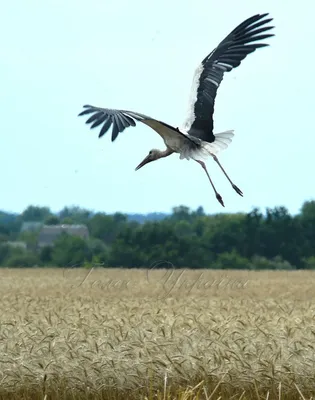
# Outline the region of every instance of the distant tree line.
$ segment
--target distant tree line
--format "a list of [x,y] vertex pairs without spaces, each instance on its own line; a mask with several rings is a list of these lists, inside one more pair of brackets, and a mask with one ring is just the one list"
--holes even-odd
[[[66,207],[58,213],[52,213],[48,207],[30,206],[19,215],[0,212],[0,267],[60,266],[104,265],[104,267],[149,267],[160,262],[160,268],[171,264],[176,268],[253,269],[315,269],[315,201],[307,201],[302,206],[299,214],[292,216],[285,207],[268,208],[263,212],[256,208],[248,213],[206,215],[201,207],[194,211],[184,206],[175,207],[170,214],[133,215],[96,213],[77,207]],[[37,248],[38,230],[21,232],[22,222],[34,222],[41,222],[47,225],[66,224],[85,224],[88,228],[91,237],[87,241],[79,237],[63,234],[55,241],[53,246]],[[14,246],[18,241],[26,243],[28,248]]]

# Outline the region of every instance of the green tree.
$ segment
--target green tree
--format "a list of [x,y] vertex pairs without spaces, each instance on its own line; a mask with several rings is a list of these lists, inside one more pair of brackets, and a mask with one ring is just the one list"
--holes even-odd
[[185,220],[179,220],[174,226],[174,231],[178,238],[179,237],[191,237],[195,235],[194,226],[189,222]]
[[315,268],[315,256],[310,256],[312,257],[304,258],[303,260],[304,264],[304,268],[309,269],[310,269],[314,270]]
[[110,244],[114,241],[117,236],[128,224],[132,224],[133,227],[139,225],[135,222],[127,223],[127,218],[122,214],[117,213],[113,215],[107,215],[103,213],[97,213],[89,220],[88,225],[89,230],[92,237],[97,238],[101,240],[105,243]]
[[287,261],[285,260],[280,256],[277,256],[272,259],[268,259],[264,257],[260,256],[254,256],[251,261],[251,269],[260,270],[291,270],[295,268]]
[[20,215],[0,211],[0,234],[2,238],[3,242],[5,240],[11,240],[15,238],[20,230],[21,226],[21,220],[19,216]]
[[47,207],[34,206],[30,205],[22,212],[21,217],[22,221],[30,221],[34,222],[36,221],[40,222],[46,220],[44,219],[50,215],[51,215],[50,209]]
[[20,241],[22,241],[26,243],[28,249],[35,251],[37,244],[38,239],[39,231],[24,231],[19,234],[18,239]]
[[65,207],[59,212],[59,216],[60,220],[64,220],[65,218],[69,218],[76,224],[87,224],[93,214],[91,211],[77,206],[73,206],[71,207]]
[[32,267],[39,266],[40,262],[39,258],[36,254],[28,252],[24,252],[26,253],[18,254],[13,254],[6,259],[5,265],[8,267],[16,267],[20,268],[25,267]]
[[92,261],[95,260],[99,260],[96,262],[105,264],[106,265],[108,264],[109,250],[108,246],[102,241],[99,239],[93,238],[88,240],[88,247],[90,250],[92,257]]
[[186,220],[186,221],[190,221],[192,218],[192,216],[188,207],[181,205],[182,206],[175,207],[172,209],[172,213],[170,217],[168,219],[179,221]]
[[4,244],[0,244],[0,265],[4,265],[6,260],[10,255],[11,251],[11,247],[7,245]]
[[219,254],[235,250],[242,255],[244,251],[244,247],[245,233],[244,228],[245,214],[219,214],[209,217],[205,217],[206,226],[202,238],[202,242],[205,248],[208,248],[214,254]]
[[51,215],[47,217],[46,216],[45,222],[44,220],[45,225],[56,225],[60,224],[60,219],[55,215]]
[[[272,269],[313,268],[315,253],[315,200],[304,202],[298,215],[292,216],[285,207],[267,208],[265,213],[255,208],[249,213],[206,215],[200,206],[194,212],[182,205],[174,208],[172,214],[157,218],[155,222],[145,220],[145,216],[136,215],[137,222],[120,213],[110,215],[103,213],[95,213],[79,207],[66,207],[54,216],[47,207],[30,206],[20,215],[0,211],[0,265],[25,266],[42,265],[88,265],[92,259],[110,266],[137,267],[148,267],[162,259],[175,267],[198,268],[245,268]],[[20,232],[21,223],[25,221],[38,221],[50,224],[63,223],[72,224],[87,224],[90,234],[90,239],[86,241],[74,236],[63,236],[58,239],[55,247],[46,247],[38,250],[36,246],[38,232]],[[29,251],[15,247],[6,245],[6,241],[22,240],[27,243]]]
[[63,233],[56,240],[52,252],[52,264],[62,267],[69,266],[80,266],[85,261],[90,261],[92,257],[91,252],[86,242],[81,238],[77,236],[74,236]]
[[269,259],[279,256],[296,266],[301,266],[301,260],[300,247],[303,241],[298,221],[291,216],[285,207],[276,207],[272,209],[267,208],[265,220],[260,230],[260,239],[262,244],[262,248],[260,254]]
[[212,268],[221,269],[239,269],[237,270],[245,269],[249,269],[251,266],[251,264],[247,258],[241,256],[234,250],[231,252],[225,252],[220,254],[212,266]]
[[75,223],[73,219],[74,218],[68,217],[66,217],[61,220],[61,224],[71,225]]
[[263,214],[260,212],[258,208],[255,208],[245,216],[244,223],[244,234],[243,249],[243,253],[242,253],[245,257],[250,258],[256,254],[262,254],[261,231],[264,220]]
[[315,200],[311,201],[306,201],[302,206],[300,215],[295,218],[300,224],[301,228],[300,228],[303,233],[303,239],[301,245],[301,252],[304,258],[315,256]]
[[43,265],[43,266],[47,266],[47,265],[51,264],[52,260],[53,247],[49,246],[45,246],[40,249],[39,256],[40,260]]

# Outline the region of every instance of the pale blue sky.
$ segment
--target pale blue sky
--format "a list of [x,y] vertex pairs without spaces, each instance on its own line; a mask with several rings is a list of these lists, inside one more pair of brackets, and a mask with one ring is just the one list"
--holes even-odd
[[[313,118],[315,83],[313,68],[315,61],[314,49],[315,29],[314,19],[315,5],[313,1],[261,0],[222,1],[204,0],[185,1],[181,0],[90,0],[19,0],[5,3],[1,6],[0,34],[2,39],[0,58],[1,94],[1,133],[0,137],[2,182],[0,209],[20,212],[30,204],[47,205],[55,212],[67,205],[76,205],[103,212],[133,212],[170,211],[173,206],[183,204],[196,209],[200,204],[208,213],[250,211],[254,205],[263,208],[284,205],[293,213],[298,212],[303,201],[315,198],[314,169],[315,136]],[[275,37],[268,40],[271,45],[248,56],[240,67],[225,75],[217,95],[215,113],[215,133],[235,128],[235,137],[230,147],[219,155],[220,161],[244,194],[243,199],[235,193],[213,160],[207,162],[209,172],[225,202],[224,210],[216,200],[206,176],[198,164],[192,161],[180,160],[178,155],[154,162],[135,173],[135,168],[152,147],[164,149],[164,143],[154,131],[142,125],[124,131],[113,144],[109,134],[98,140],[98,129],[90,130],[83,117],[76,117],[84,104],[137,111],[180,127],[185,119],[193,74],[200,61],[238,24],[254,14],[269,12],[273,18]]]

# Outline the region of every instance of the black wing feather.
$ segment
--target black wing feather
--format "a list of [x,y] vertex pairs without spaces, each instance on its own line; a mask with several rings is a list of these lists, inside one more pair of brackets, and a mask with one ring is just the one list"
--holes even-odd
[[105,123],[101,129],[99,134],[99,138],[101,138],[108,130],[112,124],[112,122],[110,118],[108,118]]
[[274,36],[274,34],[263,33],[275,27],[266,25],[266,24],[273,20],[272,18],[264,19],[269,13],[255,15],[249,18],[236,27],[202,62],[200,68],[196,71],[195,80],[200,73],[197,91],[197,99],[193,106],[192,113],[186,121],[185,126],[189,134],[211,143],[215,140],[213,133],[213,116],[215,99],[218,88],[222,81],[224,73],[230,71],[234,68],[238,67],[246,57],[257,49],[268,46],[268,44],[255,42]]
[[94,128],[98,126],[104,122],[104,121],[108,119],[107,115],[104,114],[104,115],[99,116],[97,120],[91,125],[91,128]]
[[111,140],[115,141],[119,133],[123,132],[126,128],[132,126],[136,126],[135,120],[141,121],[145,119],[150,119],[150,117],[140,114],[128,111],[120,110],[108,109],[96,107],[89,105],[85,105],[84,108],[87,108],[78,115],[81,116],[93,113],[93,115],[85,122],[88,124],[93,122],[91,129],[96,127],[104,123],[99,133],[99,137],[102,137],[109,129],[112,125],[112,135]]

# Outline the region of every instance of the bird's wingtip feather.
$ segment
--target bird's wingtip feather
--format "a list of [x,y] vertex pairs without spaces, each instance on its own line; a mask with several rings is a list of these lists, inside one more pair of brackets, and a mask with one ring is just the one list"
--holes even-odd
[[86,108],[77,115],[80,116],[81,116],[92,113],[94,111],[95,111],[96,108],[94,106],[88,105],[84,105],[83,108]]

